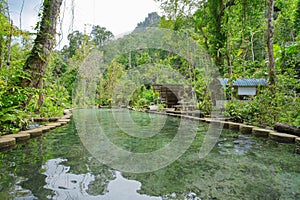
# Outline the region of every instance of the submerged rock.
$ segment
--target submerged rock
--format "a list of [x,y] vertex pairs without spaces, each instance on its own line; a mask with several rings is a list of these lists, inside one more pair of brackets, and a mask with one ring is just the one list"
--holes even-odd
[[248,152],[251,148],[254,143],[255,145],[255,140],[254,140],[249,137],[244,136],[240,136],[237,140],[231,141],[227,141],[225,142],[223,141],[217,144],[220,149],[219,153],[222,154],[226,155],[233,154],[244,154]]

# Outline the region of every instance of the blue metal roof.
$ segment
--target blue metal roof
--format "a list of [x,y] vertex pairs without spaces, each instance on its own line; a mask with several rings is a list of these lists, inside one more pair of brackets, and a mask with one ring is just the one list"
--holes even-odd
[[[259,86],[259,85],[263,86],[267,86],[268,84],[268,79],[264,78],[258,78],[260,79],[252,78],[239,78],[235,80],[232,85],[235,86],[245,87],[252,86]],[[222,78],[218,78],[219,82],[220,80],[221,85],[224,85],[228,86],[229,85],[228,80],[227,78],[223,79]]]

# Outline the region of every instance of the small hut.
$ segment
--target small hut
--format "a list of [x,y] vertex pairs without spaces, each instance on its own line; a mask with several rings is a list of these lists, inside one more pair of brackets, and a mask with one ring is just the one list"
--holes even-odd
[[223,79],[220,78],[218,79],[223,86],[228,87],[232,86],[237,93],[237,98],[241,100],[243,100],[245,97],[254,96],[257,94],[257,88],[260,86],[267,86],[268,84],[268,79],[264,78],[258,78],[260,79],[252,78],[239,78],[232,82],[232,84],[230,84],[228,79],[227,78]]

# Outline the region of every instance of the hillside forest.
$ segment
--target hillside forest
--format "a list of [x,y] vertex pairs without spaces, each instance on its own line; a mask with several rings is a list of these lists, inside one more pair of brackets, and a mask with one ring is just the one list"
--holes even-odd
[[[299,97],[300,87],[300,0],[187,0],[154,0],[159,3],[163,14],[149,13],[145,20],[137,24],[136,28],[128,37],[138,31],[153,27],[184,33],[209,53],[222,78],[227,78],[231,82],[240,78],[268,78],[268,86],[259,88],[256,96],[249,97],[246,101],[238,101],[233,87],[227,87],[225,93],[228,100],[225,106],[224,115],[234,121],[265,127],[273,127],[276,122],[281,122],[300,127],[300,101]],[[39,21],[33,33],[20,29],[11,21],[7,0],[0,0],[0,135],[12,133],[27,129],[33,118],[61,116],[65,108],[72,108],[72,94],[78,73],[79,67],[94,49],[104,53],[106,43],[115,39],[112,32],[99,24],[93,24],[91,32],[71,31],[68,36],[68,44],[59,50],[56,45],[59,32],[57,25],[63,0],[44,0],[39,15]],[[113,100],[111,92],[114,88],[116,83],[122,83],[120,77],[129,70],[142,65],[154,63],[160,63],[177,70],[184,76],[190,73],[194,74],[192,83],[197,96],[197,108],[206,115],[210,114],[214,107],[205,77],[193,70],[187,60],[178,55],[156,49],[149,49],[142,51],[134,51],[116,58],[100,78],[94,105],[101,106],[111,106]],[[143,85],[134,92],[130,99],[128,106],[138,109],[143,109],[147,106],[157,104],[157,94],[150,85]],[[160,104],[160,109],[165,106]]]

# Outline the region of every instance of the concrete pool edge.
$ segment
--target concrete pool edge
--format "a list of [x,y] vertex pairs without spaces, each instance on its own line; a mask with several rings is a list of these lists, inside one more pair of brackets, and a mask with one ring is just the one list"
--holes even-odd
[[43,134],[51,130],[64,125],[68,124],[72,115],[72,109],[66,109],[63,116],[59,118],[60,117],[50,118],[38,118],[34,119],[34,121],[45,122],[50,122],[40,127],[34,128],[29,130],[21,131],[17,133],[0,136],[0,151],[4,151],[8,150],[12,148],[19,142],[23,142],[35,137],[41,136]]
[[[147,111],[148,113],[166,115],[174,117],[179,117],[192,120],[208,123],[215,123],[222,124],[224,129],[229,129],[234,131],[238,131],[242,134],[249,135],[259,138],[266,138],[280,143],[293,144],[300,149],[300,137],[290,134],[279,132],[272,130],[245,124],[228,121],[223,120],[225,119],[211,118],[206,118],[176,113],[177,114],[165,112]],[[32,129],[31,130],[21,131],[15,134],[11,134],[0,136],[0,151],[4,151],[8,149],[13,148],[18,142],[22,142],[30,139],[36,137],[40,136],[48,131],[64,125],[68,124],[72,115],[72,109],[66,109],[63,117],[57,118],[48,118],[43,121],[48,123],[43,126]],[[38,120],[42,120],[39,117]]]
[[265,138],[281,143],[291,144],[295,144],[295,146],[300,148],[300,137],[295,135],[279,132],[278,132],[274,130],[263,128],[245,124],[228,121],[217,119],[219,118],[203,118],[181,114],[175,114],[166,112],[148,111],[147,112],[155,114],[161,114],[171,116],[180,117],[193,120],[197,120],[201,122],[210,123],[219,123],[223,124],[223,128],[226,129],[235,130],[233,131],[238,131],[242,134],[249,135],[253,135],[254,137],[261,138]]

